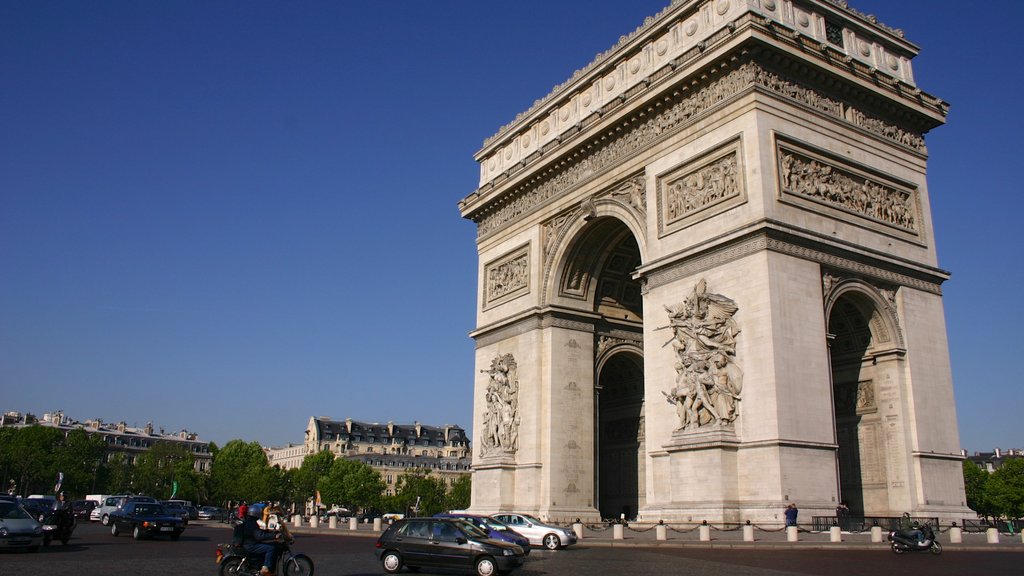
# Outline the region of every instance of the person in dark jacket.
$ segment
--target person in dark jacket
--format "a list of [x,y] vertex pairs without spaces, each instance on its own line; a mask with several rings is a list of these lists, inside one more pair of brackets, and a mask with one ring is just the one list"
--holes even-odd
[[241,538],[242,546],[249,552],[260,554],[264,554],[264,562],[260,572],[261,576],[272,576],[276,564],[278,549],[277,543],[278,539],[278,532],[261,529],[257,521],[262,515],[262,507],[254,504],[248,507],[247,514],[241,525]]

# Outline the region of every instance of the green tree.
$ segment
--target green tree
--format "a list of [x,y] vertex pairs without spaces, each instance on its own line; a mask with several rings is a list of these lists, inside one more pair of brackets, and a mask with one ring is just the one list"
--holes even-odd
[[463,510],[469,508],[471,501],[471,477],[468,473],[458,477],[451,486],[447,494],[447,503],[446,508],[449,510]]
[[107,462],[104,467],[105,475],[107,479],[104,491],[108,493],[117,494],[132,493],[133,468],[124,453],[115,453],[110,455]]
[[54,466],[56,471],[64,475],[62,490],[70,496],[82,496],[94,490],[97,486],[98,475],[107,447],[100,436],[88,433],[81,429],[73,429],[68,432],[58,445],[53,447]]
[[986,500],[990,502],[995,513],[1000,516],[1013,519],[1018,519],[1024,516],[1024,458],[1008,458],[1002,466],[992,473],[985,486]]
[[445,509],[447,491],[442,480],[430,475],[430,470],[424,469],[414,469],[400,476],[396,484],[396,495],[394,499],[390,500],[391,504],[402,511],[410,510],[418,504],[417,514],[421,515],[432,515],[444,511]]
[[[139,492],[163,499],[170,498],[173,493],[177,498],[197,499],[198,478],[194,468],[195,464],[195,457],[185,446],[171,442],[157,441],[149,449],[136,458],[134,474],[134,489]],[[177,482],[177,491],[173,488]]]
[[321,495],[324,503],[338,504],[354,512],[363,511],[378,506],[385,486],[378,472],[363,462],[339,458],[334,461],[328,474],[321,482]]
[[221,502],[246,500],[250,502],[271,499],[278,495],[279,475],[275,468],[271,467],[265,453],[258,442],[247,443],[241,440],[232,440],[218,451],[211,464],[210,480],[214,497]]
[[991,510],[986,500],[986,485],[989,478],[990,474],[969,460],[964,460],[962,464],[967,505],[980,516],[985,517],[991,515]]
[[4,454],[2,459],[8,467],[8,476],[16,484],[18,494],[27,495],[34,493],[51,494],[57,479],[57,461],[55,448],[63,444],[64,436],[62,431],[56,428],[38,425],[34,425],[14,429],[14,432],[0,448]]
[[[297,502],[304,502],[309,498],[314,497],[320,486],[322,479],[328,476],[335,460],[334,454],[329,451],[326,450],[306,456],[294,477],[294,490]],[[322,500],[326,500],[321,493]]]

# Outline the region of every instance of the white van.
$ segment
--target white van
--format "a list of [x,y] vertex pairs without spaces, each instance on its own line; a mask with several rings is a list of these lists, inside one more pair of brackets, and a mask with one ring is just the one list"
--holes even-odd
[[101,494],[95,494],[91,495],[86,495],[84,499],[96,502],[96,506],[91,510],[89,518],[90,521],[98,521],[100,518],[99,512],[99,508],[104,502],[109,495]]

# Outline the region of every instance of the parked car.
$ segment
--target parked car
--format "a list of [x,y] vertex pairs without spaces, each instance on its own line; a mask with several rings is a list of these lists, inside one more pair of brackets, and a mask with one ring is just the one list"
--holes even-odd
[[188,513],[188,520],[198,520],[198,508],[192,505],[186,505],[185,507]]
[[162,503],[165,513],[169,515],[173,515],[179,517],[187,526],[189,519],[189,512],[183,505],[173,502],[164,501]]
[[573,530],[546,524],[532,515],[513,513],[492,514],[492,517],[508,525],[514,530],[529,539],[532,545],[542,546],[550,550],[554,550],[577,543],[577,537]]
[[385,572],[392,574],[399,572],[404,565],[415,571],[421,567],[433,567],[451,569],[472,569],[479,576],[495,576],[500,573],[504,574],[522,565],[526,555],[520,546],[499,540],[491,539],[488,534],[467,521],[455,518],[409,518],[395,521],[377,540],[376,551]]
[[198,511],[198,520],[213,520],[218,521],[226,518],[226,512],[221,508],[213,506],[201,506]]
[[31,496],[26,498],[21,498],[19,502],[22,507],[37,521],[41,522],[44,514],[53,508],[54,499],[35,496]]
[[92,511],[97,505],[97,502],[90,500],[76,500],[71,503],[72,511],[76,519],[84,520],[89,518]]
[[122,533],[131,533],[136,540],[161,535],[167,535],[173,540],[178,540],[185,527],[184,521],[178,516],[168,514],[160,503],[152,502],[130,501],[122,507],[109,515],[109,523],[112,535],[117,536]]
[[32,551],[39,551],[43,538],[43,531],[40,522],[26,510],[15,497],[0,496],[0,549],[14,549],[23,548]]
[[529,539],[520,534],[504,523],[494,518],[487,516],[464,513],[441,513],[434,516],[438,518],[458,518],[463,519],[471,523],[482,531],[487,532],[489,537],[493,539],[501,540],[518,545],[523,548],[526,555],[529,555],[531,547]]

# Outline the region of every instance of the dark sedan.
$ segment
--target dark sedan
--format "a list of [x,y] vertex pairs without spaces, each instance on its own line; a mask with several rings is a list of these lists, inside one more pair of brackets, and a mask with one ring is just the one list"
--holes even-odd
[[137,540],[147,537],[153,537],[161,535],[167,535],[173,540],[178,540],[185,527],[184,521],[179,517],[167,513],[161,504],[145,502],[128,502],[120,509],[110,514],[109,518],[112,536],[117,536],[123,532],[131,534]]
[[77,520],[88,520],[91,512],[98,504],[92,500],[76,500],[71,503],[72,511]]
[[441,513],[434,516],[438,518],[457,518],[464,519],[483,531],[488,533],[491,538],[508,542],[518,545],[523,548],[526,555],[529,555],[531,545],[529,539],[515,531],[507,525],[496,519],[486,516],[461,513]]
[[522,565],[526,556],[521,546],[490,538],[488,534],[465,520],[454,518],[412,518],[397,521],[380,536],[376,544],[377,554],[386,573],[398,573],[404,565],[413,570],[423,567],[473,570],[479,576],[495,576],[506,573]]

